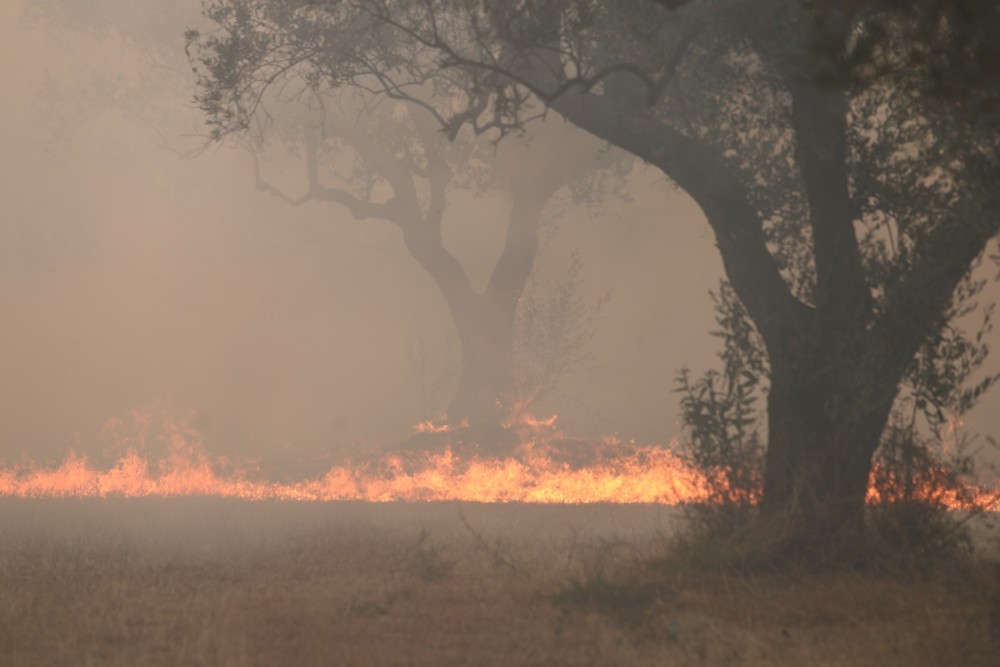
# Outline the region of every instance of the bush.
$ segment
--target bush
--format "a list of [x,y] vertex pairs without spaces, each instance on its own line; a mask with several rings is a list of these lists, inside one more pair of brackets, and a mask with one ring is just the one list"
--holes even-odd
[[724,283],[717,293],[712,293],[719,330],[712,333],[723,340],[723,349],[719,356],[723,366],[721,371],[711,370],[694,380],[687,368],[682,368],[675,377],[676,391],[682,394],[680,402],[681,418],[687,437],[679,452],[685,461],[704,475],[709,485],[706,503],[688,506],[687,515],[692,524],[709,537],[722,538],[752,521],[761,488],[764,446],[761,434],[761,413],[758,406],[767,372],[762,345],[741,304],[732,289]]
[[[997,501],[977,487],[977,439],[962,432],[960,417],[999,379],[997,374],[972,383],[986,358],[985,334],[991,329],[989,307],[975,337],[949,327],[928,342],[911,367],[875,457],[871,481],[869,522],[872,553],[923,561],[971,552],[970,522],[983,517],[988,506]],[[719,330],[712,334],[722,339],[721,370],[710,370],[695,380],[686,367],[677,372],[676,383],[686,438],[680,452],[685,460],[704,475],[710,485],[706,503],[686,508],[692,534],[685,536],[686,549],[745,562],[780,545],[785,527],[773,519],[764,526],[755,510],[761,494],[766,425],[760,398],[765,394],[769,371],[763,344],[733,290],[725,282],[713,296]],[[976,292],[976,284],[966,289]]]
[[[985,518],[990,502],[997,500],[975,484],[977,473],[976,438],[963,432],[957,419],[953,419],[943,438],[928,438],[921,435],[913,418],[905,420],[901,409],[897,409],[883,438],[873,466],[870,500],[870,521],[876,539],[918,558],[937,558],[962,553],[971,553],[973,545],[969,528],[972,522]],[[986,444],[996,445],[990,438]]]

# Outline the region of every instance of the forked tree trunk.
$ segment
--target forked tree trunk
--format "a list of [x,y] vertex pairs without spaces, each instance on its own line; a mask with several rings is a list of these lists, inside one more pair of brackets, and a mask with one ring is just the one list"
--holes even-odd
[[443,246],[439,235],[414,232],[406,238],[411,255],[422,265],[435,282],[448,306],[459,337],[462,368],[456,394],[448,409],[448,420],[453,426],[467,421],[471,436],[481,445],[499,451],[511,443],[503,425],[514,399],[515,377],[513,353],[515,324],[518,304],[533,269],[538,243],[537,235],[541,214],[547,199],[556,188],[553,183],[514,183],[513,204],[504,248],[483,293],[475,293],[459,263]]

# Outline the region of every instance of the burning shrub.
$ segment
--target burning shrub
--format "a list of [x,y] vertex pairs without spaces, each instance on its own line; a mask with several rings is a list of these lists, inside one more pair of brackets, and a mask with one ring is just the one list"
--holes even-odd
[[976,438],[962,431],[960,421],[953,416],[943,437],[926,438],[918,431],[914,411],[909,419],[903,418],[903,409],[897,409],[884,436],[873,467],[869,495],[871,524],[878,539],[915,556],[939,557],[951,554],[971,552],[973,546],[968,528],[971,521],[985,517],[986,511],[1000,500],[998,492],[985,490],[973,483],[976,477]]
[[[972,550],[968,527],[972,520],[984,518],[986,509],[995,506],[1000,499],[996,491],[989,492],[977,485],[977,455],[984,446],[977,446],[977,438],[963,431],[962,417],[1000,378],[1000,374],[988,374],[975,381],[988,355],[986,336],[992,329],[993,305],[982,309],[982,321],[973,337],[957,327],[947,326],[925,344],[907,373],[906,380],[876,454],[870,482],[869,499],[871,523],[878,539],[914,555],[939,556]],[[966,280],[954,298],[956,304],[969,303],[983,287],[982,281]],[[971,316],[976,306],[952,307],[955,317]],[[986,446],[997,446],[992,439],[986,437]]]

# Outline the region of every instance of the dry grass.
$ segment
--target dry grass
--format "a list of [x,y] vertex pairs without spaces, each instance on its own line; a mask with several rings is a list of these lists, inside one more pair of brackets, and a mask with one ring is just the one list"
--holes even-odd
[[150,665],[294,665],[713,665],[963,665],[1000,666],[1000,571],[985,567],[940,572],[924,580],[846,574],[821,576],[731,575],[671,569],[655,564],[673,524],[673,510],[660,507],[580,507],[246,503],[208,500],[28,501],[0,500],[0,665]]

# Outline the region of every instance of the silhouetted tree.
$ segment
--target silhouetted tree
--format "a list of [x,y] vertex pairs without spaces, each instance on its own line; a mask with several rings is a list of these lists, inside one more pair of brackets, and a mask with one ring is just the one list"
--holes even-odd
[[[317,84],[329,87],[357,86],[428,109],[448,137],[465,127],[497,137],[520,131],[531,118],[551,109],[591,133],[654,165],[698,203],[714,231],[729,283],[764,341],[770,373],[762,514],[788,519],[791,550],[835,553],[857,546],[863,535],[865,498],[873,457],[900,387],[923,345],[939,333],[956,310],[957,289],[1000,227],[995,184],[1000,168],[1000,138],[983,109],[993,93],[960,86],[958,98],[939,95],[937,82],[959,76],[966,51],[953,39],[959,20],[950,14],[930,22],[922,12],[853,10],[864,3],[806,3],[793,0],[699,0],[671,10],[649,0],[354,1],[350,2],[219,0],[206,10],[224,31],[199,39],[207,71],[199,100],[221,136],[244,126],[268,80],[291,64],[309,63]],[[923,25],[952,48],[929,49],[919,39]],[[986,48],[999,38],[992,26],[978,41]]]

